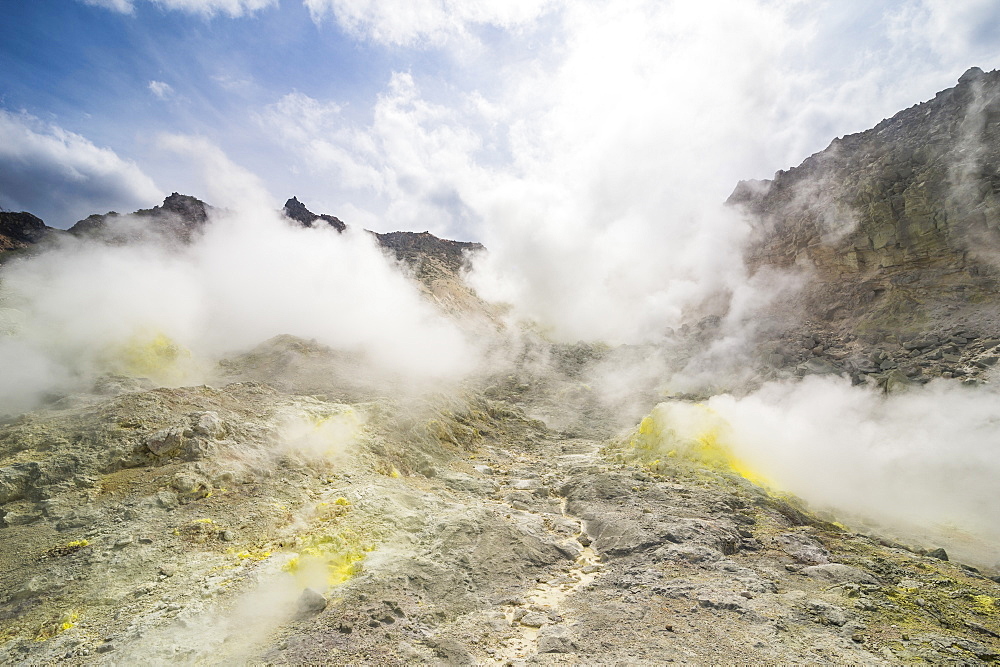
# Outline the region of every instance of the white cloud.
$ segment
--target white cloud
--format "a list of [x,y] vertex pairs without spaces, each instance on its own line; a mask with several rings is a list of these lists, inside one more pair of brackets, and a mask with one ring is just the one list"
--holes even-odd
[[5,208],[30,210],[51,225],[65,227],[90,213],[107,211],[109,207],[131,210],[154,203],[163,196],[151,179],[133,162],[122,159],[113,150],[98,147],[85,138],[54,125],[46,124],[27,114],[14,114],[0,109],[0,194]]
[[[996,36],[1000,26],[1000,6],[992,0],[965,0],[961,2],[953,2],[946,0],[922,0],[903,6],[893,18],[894,37],[900,42],[919,43],[924,51],[933,53],[948,62],[963,67],[981,64],[978,59],[996,59]],[[969,62],[970,56],[978,62]]]
[[[175,10],[209,17],[219,14],[235,17],[249,15],[269,7],[277,6],[279,0],[144,0],[169,10]],[[102,7],[124,13],[133,13],[137,0],[82,0],[87,4]]]
[[741,283],[740,243],[743,231],[738,220],[719,206],[732,188],[771,149],[766,137],[775,129],[774,107],[793,100],[803,80],[787,67],[786,54],[810,35],[777,7],[730,1],[701,6],[688,3],[593,3],[565,8],[544,55],[529,62],[499,59],[474,91],[462,91],[439,103],[425,98],[412,75],[398,72],[374,104],[370,123],[358,125],[343,117],[339,107],[297,94],[286,96],[262,117],[317,170],[330,170],[344,187],[375,194],[383,225],[446,232],[459,230],[486,243],[492,252],[472,277],[484,296],[514,303],[522,315],[540,321],[558,338],[645,339],[672,325],[710,294]]
[[173,134],[166,134],[159,137],[158,144],[160,148],[172,152],[189,161],[202,175],[200,180],[205,198],[214,206],[244,211],[269,210],[272,206],[274,199],[261,179],[256,175],[245,168],[236,164],[215,144],[203,137]]
[[173,88],[169,84],[159,81],[153,80],[148,83],[149,90],[157,97],[162,100],[166,100],[173,96],[174,92]]
[[468,37],[472,29],[488,26],[511,30],[531,24],[557,3],[552,0],[506,0],[502,2],[491,2],[484,0],[302,0],[317,23],[330,13],[348,31],[360,37],[389,45],[440,44],[456,37]]
[[964,67],[951,71],[937,56],[920,51],[929,30],[963,35],[955,52],[969,56],[991,12],[960,11],[932,1],[904,3],[903,10],[824,3],[717,0],[700,3],[642,0],[578,3],[527,3],[502,12],[472,2],[453,8],[444,0],[397,4],[344,0],[306,0],[316,19],[331,15],[356,34],[386,44],[444,43],[457,56],[468,53],[466,42],[477,26],[492,25],[518,36],[518,50],[505,43],[483,43],[484,54],[455,59],[468,86],[438,81],[420,72],[397,73],[371,107],[371,118],[358,120],[356,101],[324,101],[293,92],[260,116],[315,173],[333,175],[344,200],[364,208],[384,226],[448,232],[483,241],[492,251],[473,276],[482,294],[514,303],[521,314],[540,321],[559,337],[644,339],[694,313],[708,294],[746,288],[740,260],[742,224],[720,206],[740,178],[765,178],[826,146],[835,136],[863,129],[953,83]]
[[481,145],[479,136],[465,121],[474,122],[465,109],[438,105],[422,99],[412,77],[405,73],[395,73],[386,90],[375,103],[370,124],[359,126],[344,118],[339,105],[322,103],[301,93],[289,94],[267,109],[260,119],[269,129],[274,129],[296,154],[305,156],[306,165],[315,171],[332,173],[340,186],[362,196],[371,195],[383,203],[378,212],[380,228],[411,228],[430,229],[440,234],[452,233],[464,223],[467,212],[462,192],[473,189],[484,172],[475,162],[474,155]]

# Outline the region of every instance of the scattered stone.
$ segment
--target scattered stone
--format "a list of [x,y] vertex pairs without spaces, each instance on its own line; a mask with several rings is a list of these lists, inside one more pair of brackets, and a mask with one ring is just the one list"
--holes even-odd
[[807,535],[799,533],[786,533],[775,537],[775,541],[784,552],[796,559],[797,562],[808,565],[821,565],[829,563],[829,552],[815,539]]
[[850,614],[844,609],[821,600],[810,600],[805,603],[807,608],[812,613],[816,615],[817,621],[826,624],[834,625],[840,627],[845,625],[850,619]]
[[538,628],[551,622],[549,618],[546,614],[544,614],[537,612],[529,612],[519,619],[520,624],[527,627]]
[[225,436],[225,424],[216,412],[212,411],[208,411],[200,414],[196,413],[193,428],[194,433],[201,436],[214,439],[219,439]]
[[947,552],[944,548],[937,548],[926,553],[927,557],[935,558],[944,561],[948,561],[949,559]]
[[546,625],[539,632],[537,647],[538,653],[571,653],[576,649],[569,637],[568,630],[565,626],[559,625]]
[[171,490],[162,490],[156,493],[156,500],[160,507],[167,509],[174,509],[179,503],[179,499],[177,493]]

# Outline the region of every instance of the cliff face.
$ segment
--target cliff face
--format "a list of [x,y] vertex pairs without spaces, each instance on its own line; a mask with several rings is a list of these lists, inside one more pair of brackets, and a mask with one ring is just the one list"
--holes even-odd
[[974,67],[961,76],[958,85],[879,124],[870,130],[834,140],[827,149],[810,157],[798,167],[778,172],[773,180],[740,182],[728,202],[744,209],[755,231],[754,240],[746,252],[751,272],[767,267],[806,269],[815,276],[803,294],[807,315],[826,323],[871,331],[917,331],[935,328],[946,314],[977,329],[995,328],[1000,237],[1000,72],[985,73]]

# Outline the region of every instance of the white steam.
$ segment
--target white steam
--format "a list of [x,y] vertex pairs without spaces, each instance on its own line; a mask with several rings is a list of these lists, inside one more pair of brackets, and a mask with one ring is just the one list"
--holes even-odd
[[[301,228],[271,212],[217,214],[193,245],[179,248],[148,240],[121,246],[67,238],[58,248],[5,267],[1,292],[11,332],[0,339],[5,372],[0,377],[0,412],[22,410],[48,391],[62,391],[70,377],[84,384],[93,374],[112,369],[128,372],[160,371],[155,380],[172,383],[205,381],[214,359],[248,349],[278,334],[290,334],[362,356],[382,371],[410,379],[457,377],[474,366],[474,349],[456,324],[444,318],[421,295],[413,282],[378,248],[372,236],[360,230],[339,234],[331,228]],[[164,345],[180,349],[168,368],[149,368]]]
[[943,379],[904,393],[882,395],[839,378],[812,376],[795,383],[771,383],[742,399],[723,394],[709,399],[706,405],[726,424],[725,440],[738,458],[780,490],[796,494],[817,509],[831,509],[839,519],[850,515],[876,521],[902,536],[942,545],[974,561],[993,566],[1000,543],[1000,508],[995,501],[997,480],[1000,476],[1000,390],[991,385],[970,388]]

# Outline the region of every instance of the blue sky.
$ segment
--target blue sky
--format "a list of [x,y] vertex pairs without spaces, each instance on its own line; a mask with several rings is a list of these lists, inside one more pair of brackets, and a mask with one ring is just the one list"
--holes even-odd
[[253,192],[275,209],[293,193],[312,208],[372,229],[427,229],[442,235],[491,241],[511,232],[519,219],[533,238],[582,229],[595,234],[662,226],[661,212],[668,208],[690,218],[705,202],[723,200],[739,178],[763,178],[797,163],[836,136],[860,130],[951,85],[969,65],[993,70],[1000,59],[999,5],[991,0],[867,2],[713,0],[697,3],[656,0],[510,0],[506,2],[419,0],[0,0],[0,207],[31,210],[54,226],[65,227],[90,213],[153,206],[171,191],[190,193],[221,205],[237,205]]

